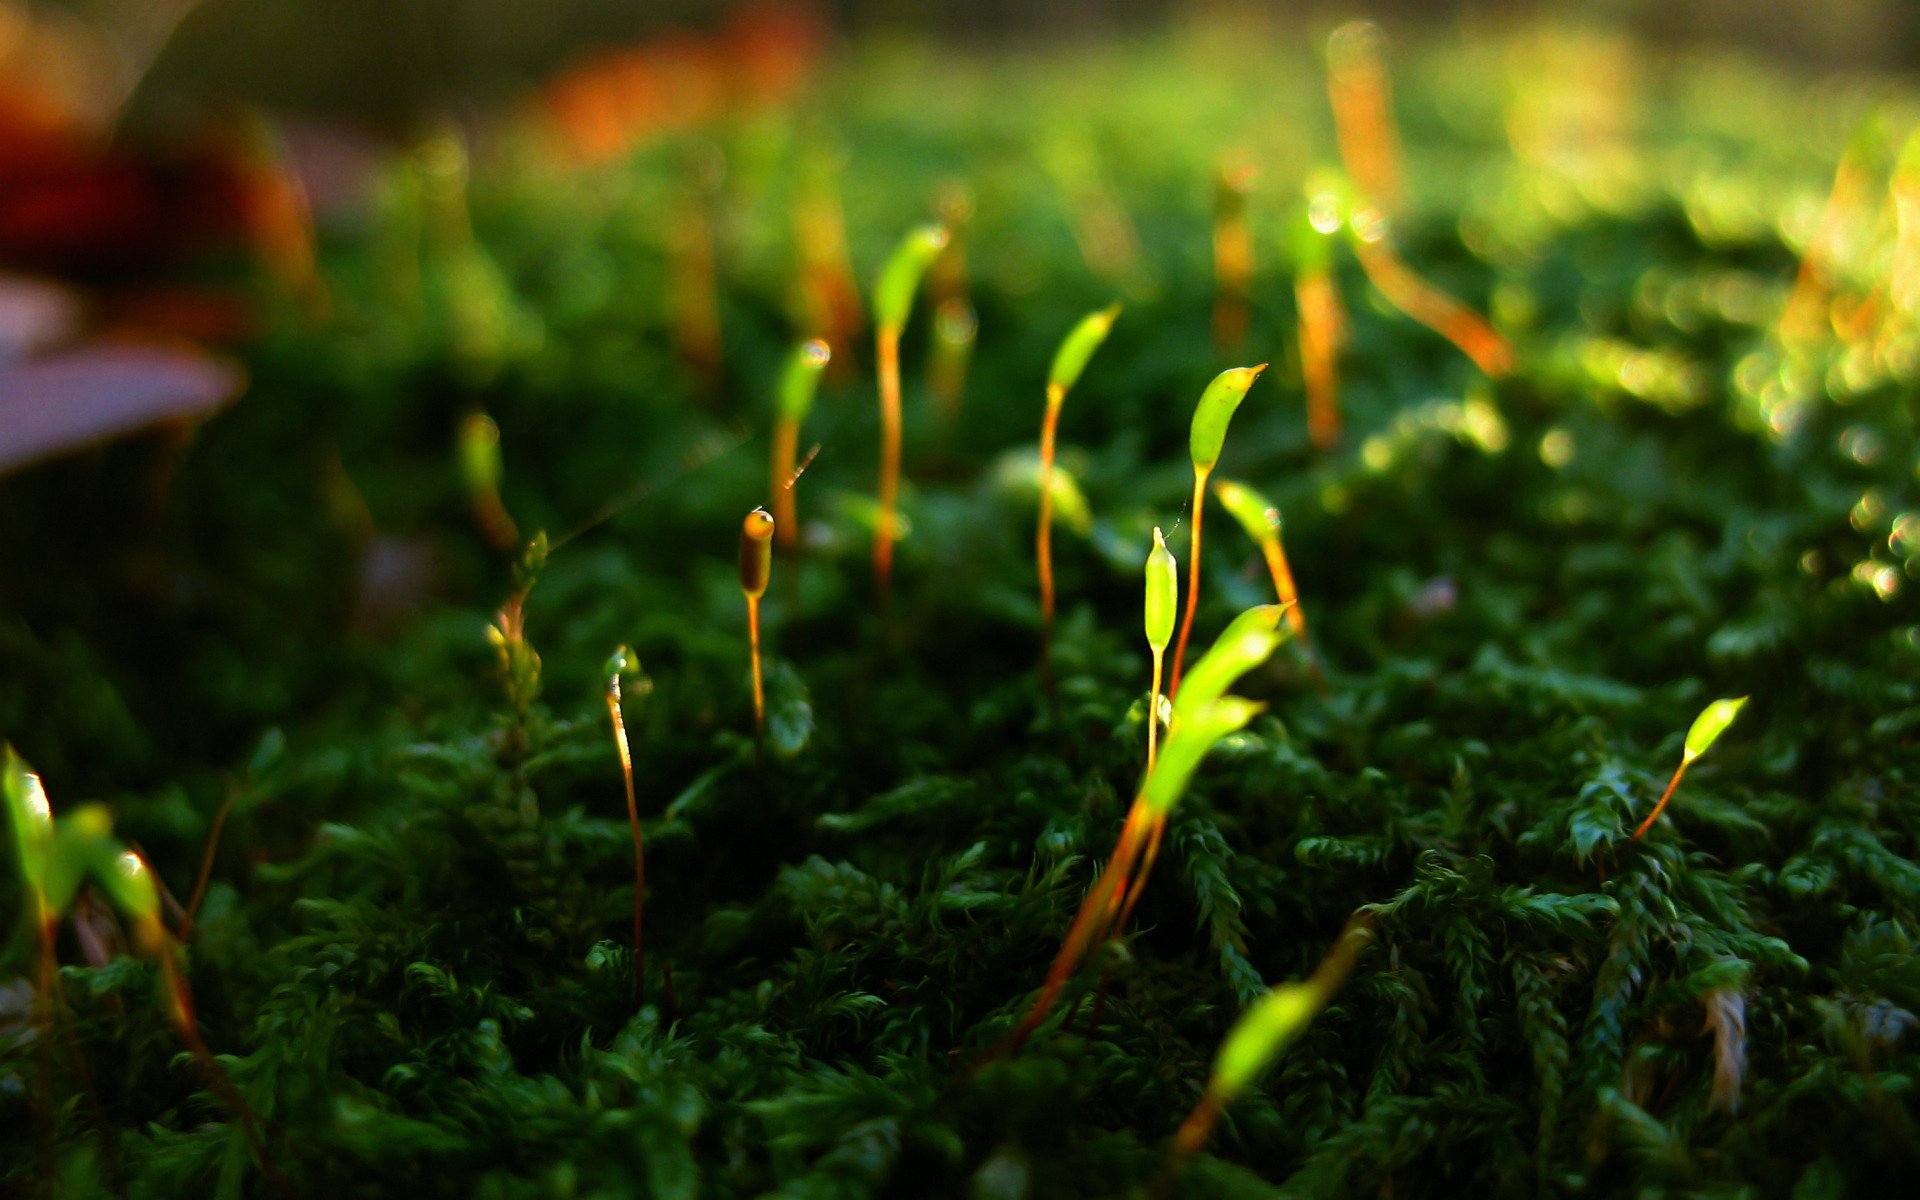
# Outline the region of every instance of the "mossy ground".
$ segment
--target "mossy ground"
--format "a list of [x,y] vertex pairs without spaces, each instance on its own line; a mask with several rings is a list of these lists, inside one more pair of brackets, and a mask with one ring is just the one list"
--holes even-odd
[[[1118,1196],[1149,1178],[1235,1013],[1267,982],[1304,975],[1354,908],[1377,904],[1379,940],[1330,1009],[1230,1117],[1179,1186],[1192,1195],[1864,1194],[1913,1165],[1920,1054],[1920,794],[1915,355],[1896,345],[1878,370],[1835,342],[1788,355],[1772,332],[1841,145],[1871,98],[1912,116],[1911,96],[1818,87],[1757,67],[1556,38],[1401,48],[1395,82],[1416,206],[1400,228],[1407,259],[1499,321],[1522,365],[1495,385],[1443,341],[1383,306],[1344,256],[1346,442],[1329,456],[1306,443],[1285,239],[1306,168],[1334,152],[1309,40],[1239,29],[1049,55],[967,60],[894,46],[851,55],[800,110],[743,117],[581,176],[499,156],[475,172],[476,250],[437,242],[418,167],[394,168],[377,219],[328,232],[322,261],[334,308],[251,346],[252,392],[180,453],[141,442],[33,471],[1,486],[0,731],[41,769],[56,807],[102,798],[183,897],[222,799],[235,798],[187,958],[206,1039],[275,1134],[275,1162],[304,1196]],[[1320,696],[1288,653],[1242,685],[1272,709],[1201,769],[1130,934],[1027,1050],[939,1102],[961,1065],[1016,1021],[1116,830],[1141,769],[1147,661],[1138,606],[1150,528],[1183,520],[1186,418],[1214,371],[1272,359],[1230,434],[1222,470],[1272,494],[1331,687]],[[769,390],[790,346],[791,181],[818,148],[840,148],[852,253],[863,279],[951,177],[976,195],[967,244],[980,332],[961,419],[937,421],[925,391],[925,311],[908,333],[908,515],[890,619],[878,617],[857,497],[872,489],[875,421],[869,348],[846,347],[801,442],[822,450],[799,484],[807,557],[778,563],[766,611],[776,725],[764,771],[755,771],[735,531],[764,493]],[[63,983],[88,1081],[56,1055],[61,1194],[267,1195],[234,1121],[178,1052],[142,959],[91,966],[69,934]],[[1128,308],[1066,406],[1061,443],[1096,517],[1091,537],[1057,536],[1059,717],[1039,690],[1030,502],[996,467],[1036,438],[1048,355],[1075,318],[1118,297]],[[500,423],[510,512],[561,540],[526,605],[543,690],[524,718],[510,711],[484,628],[511,578],[470,522],[450,446],[461,415],[479,407]],[[724,385],[710,396],[673,350],[665,223],[691,155],[718,152]],[[1229,356],[1209,344],[1208,184],[1221,153],[1244,146],[1260,166],[1252,331]],[[652,686],[626,703],[648,845],[648,993],[636,1010],[627,937],[632,860],[599,668],[629,642]],[[374,527],[438,562],[430,603],[377,634],[352,624],[363,506]],[[1197,641],[1268,595],[1255,551],[1215,512]],[[30,1191],[38,1174],[31,1037],[17,1027],[0,1062],[7,1184]],[[1628,845],[1708,698],[1755,697],[1644,842]],[[1076,205],[1127,213],[1138,259],[1103,277],[1075,241]],[[1520,129],[1582,131],[1557,150]]]

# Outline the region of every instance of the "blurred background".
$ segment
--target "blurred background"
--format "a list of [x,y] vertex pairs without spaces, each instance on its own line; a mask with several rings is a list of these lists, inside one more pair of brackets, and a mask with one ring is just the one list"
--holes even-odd
[[[131,91],[128,120],[148,126],[182,120],[197,109],[253,103],[280,112],[348,118],[376,127],[402,126],[428,112],[505,100],[593,51],[676,33],[716,33],[740,19],[741,4],[723,0],[0,0],[0,55],[27,21],[87,32],[74,40],[101,42],[89,55],[109,61],[117,78],[96,97],[107,102],[116,86]],[[1920,62],[1920,7],[1909,0],[1590,0],[1576,4],[1551,0],[1382,0],[1364,5],[1299,0],[1216,4],[1176,0],[815,0],[806,4],[760,4],[759,16],[804,17],[832,36],[894,35],[967,43],[971,48],[1017,52],[1109,33],[1152,33],[1183,22],[1249,14],[1274,16],[1316,27],[1361,14],[1403,29],[1423,23],[1504,23],[1551,16],[1627,29],[1660,46],[1726,45],[1809,67],[1904,70]]]

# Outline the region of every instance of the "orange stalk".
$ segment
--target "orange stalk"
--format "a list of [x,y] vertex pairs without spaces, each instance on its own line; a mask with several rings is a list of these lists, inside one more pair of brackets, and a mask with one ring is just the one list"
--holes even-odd
[[622,774],[634,852],[635,894],[632,923],[636,1004],[644,1002],[645,986],[643,932],[645,863],[643,834],[637,811],[630,746],[623,720],[619,677],[625,666],[624,647],[616,656],[616,667],[608,673],[606,701]]
[[775,424],[771,457],[770,487],[777,540],[784,552],[791,553],[796,543],[798,525],[794,487],[799,429],[797,421],[783,416]]
[[1499,378],[1512,370],[1513,358],[1509,344],[1486,320],[1459,301],[1420,277],[1401,259],[1389,243],[1384,228],[1377,227],[1357,238],[1357,255],[1368,278],[1395,307],[1447,339],[1471,359],[1488,377]]
[[1196,465],[1192,507],[1192,530],[1190,538],[1189,576],[1185,610],[1176,643],[1168,694],[1170,701],[1176,696],[1181,682],[1184,652],[1192,630],[1199,597],[1202,528],[1207,480],[1211,469],[1203,469]]
[[1040,476],[1036,538],[1036,559],[1039,583],[1042,624],[1042,666],[1043,680],[1050,702],[1055,699],[1051,660],[1052,635],[1056,603],[1051,554],[1052,500],[1058,420],[1066,391],[1057,384],[1049,383],[1040,442]]
[[1689,758],[1683,760],[1673,774],[1669,783],[1655,807],[1636,829],[1630,838],[1630,842],[1638,841],[1651,827],[1672,798],[1690,762]]
[[880,475],[878,492],[879,512],[874,550],[874,570],[883,608],[890,598],[901,451],[901,389],[899,369],[900,328],[882,325],[876,336],[882,428]]
[[1347,172],[1367,202],[1396,213],[1403,205],[1399,141],[1391,110],[1388,75],[1379,49],[1384,37],[1376,24],[1358,20],[1336,30],[1329,41],[1329,93],[1340,153]]
[[1331,273],[1324,268],[1302,273],[1295,281],[1299,339],[1307,400],[1309,436],[1314,446],[1323,451],[1331,450],[1340,440],[1342,424],[1338,396],[1338,354],[1344,331],[1344,318]]

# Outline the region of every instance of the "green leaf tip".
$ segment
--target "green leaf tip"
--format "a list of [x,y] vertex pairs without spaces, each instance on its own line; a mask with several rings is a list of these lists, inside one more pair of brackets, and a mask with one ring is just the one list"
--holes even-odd
[[603,666],[603,683],[610,688],[622,676],[629,671],[633,660],[630,648],[623,643],[613,651]]
[[875,323],[881,330],[899,332],[906,324],[919,283],[927,269],[949,243],[950,237],[945,225],[927,224],[914,228],[902,239],[886,262],[875,285],[874,302]]
[[[1225,696],[1178,715],[1153,767],[1142,786],[1142,801],[1149,814],[1163,818],[1178,804],[1194,772],[1207,753],[1225,737],[1241,729],[1265,709],[1264,705],[1238,697]],[[1180,699],[1185,702],[1186,694],[1183,688]]]
[[484,412],[474,412],[462,421],[459,432],[459,459],[464,482],[471,493],[489,493],[498,489],[504,473],[498,425]]
[[1178,601],[1178,573],[1176,559],[1168,549],[1161,528],[1153,528],[1153,545],[1145,564],[1144,632],[1149,645],[1157,652],[1163,651],[1172,638]]
[[30,890],[36,894],[44,892],[54,829],[50,805],[39,777],[18,754],[10,743],[0,747],[0,788],[13,832],[20,871]]
[[821,376],[831,357],[831,349],[826,341],[816,338],[802,343],[789,356],[777,389],[777,409],[781,418],[796,424],[803,420],[814,402]]
[[1222,479],[1213,483],[1214,491],[1221,503],[1254,541],[1261,544],[1280,535],[1283,523],[1279,509],[1264,496],[1249,486],[1232,480]]
[[1689,728],[1685,740],[1683,759],[1689,762],[1705,753],[1736,718],[1748,700],[1748,695],[1735,698],[1718,699],[1707,705]]
[[1116,303],[1083,317],[1063,339],[1056,352],[1049,372],[1048,389],[1050,398],[1057,403],[1075,384],[1091,358],[1107,337],[1123,307]]
[[1208,1090],[1219,1104],[1225,1104],[1255,1079],[1289,1044],[1298,1038],[1341,986],[1358,956],[1373,940],[1373,933],[1362,917],[1349,924],[1314,974],[1306,981],[1276,985],[1250,1007],[1230,1031],[1218,1052]]
[[1267,660],[1288,634],[1283,624],[1284,606],[1276,604],[1251,607],[1234,619],[1216,641],[1187,673],[1178,693],[1174,709],[1175,730],[1188,714],[1201,712],[1220,699],[1238,678]]
[[1222,453],[1229,422],[1249,389],[1267,365],[1263,363],[1252,367],[1231,368],[1220,373],[1206,388],[1195,410],[1190,433],[1190,453],[1196,471],[1211,471]]

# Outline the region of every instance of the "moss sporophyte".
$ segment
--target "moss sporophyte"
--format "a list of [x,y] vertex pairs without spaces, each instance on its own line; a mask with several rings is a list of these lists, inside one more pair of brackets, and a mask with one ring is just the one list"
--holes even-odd
[[1215,495],[1260,549],[1276,593],[1276,600],[1287,607],[1287,618],[1294,635],[1308,654],[1316,686],[1324,693],[1326,689],[1325,679],[1309,636],[1305,614],[1299,603],[1293,575],[1283,546],[1283,521],[1278,507],[1248,485],[1223,478],[1214,484]]
[[815,399],[822,373],[831,359],[831,349],[826,341],[816,338],[802,343],[789,357],[782,372],[776,392],[776,410],[770,459],[769,487],[777,540],[785,553],[796,547],[798,530],[796,488],[798,480],[797,457],[799,433]]
[[1171,638],[1178,604],[1178,574],[1176,560],[1167,548],[1161,529],[1156,526],[1153,530],[1153,546],[1146,561],[1143,618],[1144,633],[1150,648],[1152,663],[1147,724],[1148,729],[1147,770],[1151,772],[1155,763],[1163,700],[1162,683],[1164,652]]
[[881,455],[877,496],[878,508],[874,552],[874,571],[883,609],[890,598],[902,440],[902,407],[899,355],[900,343],[922,275],[948,243],[949,234],[942,225],[925,225],[908,232],[890,256],[875,285],[873,303],[881,426]]
[[[37,1025],[38,1095],[34,1106],[49,1163],[54,1153],[53,1041],[61,992],[56,957],[57,930],[88,883],[99,889],[132,928],[133,944],[156,960],[160,968],[162,1006],[171,1025],[210,1088],[232,1112],[263,1175],[286,1196],[293,1193],[265,1151],[260,1122],[202,1038],[195,1017],[192,992],[176,958],[174,939],[162,922],[160,889],[145,858],[112,837],[112,819],[101,805],[83,805],[56,821],[41,779],[9,744],[0,743],[0,793],[12,831],[18,872],[33,913],[37,965],[34,992]],[[85,1077],[84,1055],[69,1039],[73,1070]]]
[[739,579],[747,607],[751,664],[756,747],[763,741],[765,722],[765,698],[760,643],[760,603],[770,581],[772,558],[772,540],[776,527],[775,519],[764,510],[756,508],[747,515],[743,522],[739,548]]
[[1251,386],[1268,364],[1224,370],[1209,383],[1196,407],[1190,429],[1190,454],[1194,479],[1192,491],[1189,576],[1185,610],[1175,648],[1169,690],[1170,697],[1177,698],[1182,679],[1184,651],[1192,631],[1199,598],[1202,532],[1207,482],[1222,453],[1230,420]]
[[1346,336],[1346,317],[1332,269],[1332,239],[1342,226],[1345,211],[1333,173],[1322,170],[1310,176],[1304,203],[1296,216],[1291,246],[1294,270],[1298,339],[1306,398],[1309,437],[1316,449],[1331,451],[1340,441],[1342,423],[1339,406],[1339,355]]
[[1040,472],[1036,544],[1036,565],[1039,584],[1042,631],[1042,677],[1050,702],[1054,697],[1051,654],[1055,604],[1051,541],[1052,533],[1057,426],[1065,397],[1110,332],[1122,308],[1117,304],[1085,316],[1073,327],[1058,346],[1049,371],[1039,449]]
[[1018,1050],[1040,1027],[1091,950],[1121,924],[1151,871],[1160,833],[1202,759],[1215,744],[1253,719],[1263,707],[1224,693],[1242,675],[1266,660],[1285,638],[1280,605],[1252,608],[1238,616],[1195,666],[1188,688],[1174,701],[1172,726],[1166,743],[1131,804],[1113,853],[1084,899],[1033,1002],[1017,1026],[983,1055],[974,1068]]
[[606,706],[623,782],[634,860],[634,899],[632,915],[632,935],[635,1003],[643,1003],[645,995],[644,930],[645,853],[642,829],[638,815],[633,773],[631,745],[627,735],[622,704],[621,677],[638,668],[629,648],[623,645],[614,651],[604,668]]
[[1682,757],[1659,801],[1632,834],[1630,841],[1638,841],[1651,827],[1668,804],[1692,762],[1706,752],[1735,719],[1750,698],[1744,696],[1736,698],[1718,699],[1706,706],[1690,727],[1684,740]]

